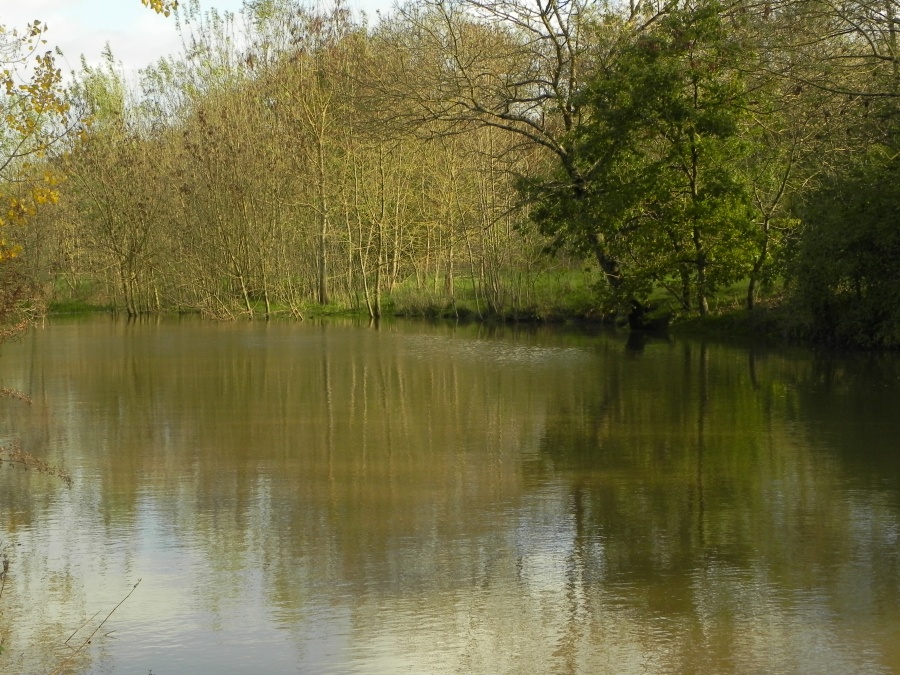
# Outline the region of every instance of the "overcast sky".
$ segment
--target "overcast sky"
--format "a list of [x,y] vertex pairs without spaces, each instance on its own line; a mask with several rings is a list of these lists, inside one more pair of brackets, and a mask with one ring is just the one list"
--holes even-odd
[[[22,27],[37,19],[47,23],[47,45],[61,47],[66,60],[56,58],[64,71],[78,70],[80,66],[80,55],[84,54],[92,65],[98,63],[105,44],[109,43],[115,56],[130,71],[152,63],[161,56],[177,52],[181,46],[172,17],[166,18],[158,15],[143,6],[139,0],[0,0],[0,23],[9,28]],[[388,11],[392,4],[391,0],[350,0],[347,4],[354,8],[364,10],[370,17],[374,17],[376,10]],[[238,11],[243,0],[200,0],[204,8],[214,7],[223,11]]]

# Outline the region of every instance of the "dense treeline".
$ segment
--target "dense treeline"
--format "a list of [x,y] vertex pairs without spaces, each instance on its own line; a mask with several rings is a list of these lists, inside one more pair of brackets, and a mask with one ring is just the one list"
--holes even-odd
[[242,16],[201,14],[189,6],[183,25],[188,57],[166,60],[142,74],[142,91],[128,91],[110,55],[104,68],[85,68],[72,92],[87,121],[78,139],[59,158],[59,171],[68,177],[60,189],[62,206],[49,212],[34,233],[45,241],[34,247],[36,271],[47,271],[46,283],[76,296],[103,297],[128,314],[165,309],[196,310],[217,317],[264,316],[286,311],[300,317],[309,304],[354,306],[379,317],[389,296],[396,308],[416,311],[433,306],[453,306],[461,283],[479,313],[519,313],[535,305],[535,279],[562,265],[541,255],[542,239],[515,228],[524,220],[516,201],[515,176],[541,160],[538,152],[493,128],[471,128],[463,135],[429,119],[413,126],[406,118],[422,114],[384,83],[386,78],[412,77],[386,32],[392,30],[387,20],[379,33],[353,21],[342,6],[322,14],[288,2],[248,4]]
[[339,3],[323,12],[292,0],[248,0],[239,15],[203,13],[193,4],[178,9],[185,51],[141,72],[139,87],[129,87],[110,54],[103,68],[84,67],[67,94],[73,128],[46,161],[58,206],[37,209],[20,237],[30,274],[50,296],[104,301],[129,314],[176,309],[223,317],[302,314],[313,305],[357,307],[370,312],[443,310],[505,315],[627,314],[635,325],[658,313],[708,314],[739,288],[748,311],[762,298],[788,307],[786,329],[827,342],[900,345],[900,287],[897,98],[900,94],[897,2],[746,1],[691,0],[610,5],[586,0],[434,0],[407,4],[370,25]]

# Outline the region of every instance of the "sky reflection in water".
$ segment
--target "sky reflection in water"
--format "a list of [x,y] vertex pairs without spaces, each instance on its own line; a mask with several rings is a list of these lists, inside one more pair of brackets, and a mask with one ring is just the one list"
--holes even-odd
[[582,673],[886,673],[900,671],[900,490],[895,439],[900,437],[900,363],[889,358],[835,360],[682,341],[651,341],[635,353],[617,333],[423,324],[214,324],[193,320],[135,323],[98,319],[53,322],[2,351],[3,384],[28,392],[34,404],[1,401],[2,432],[73,472],[71,490],[44,475],[0,468],[4,541],[13,566],[3,598],[1,671],[40,671],[69,653],[62,641],[97,610],[101,620],[140,578],[141,584],[75,666],[78,672],[231,673],[259,672]]

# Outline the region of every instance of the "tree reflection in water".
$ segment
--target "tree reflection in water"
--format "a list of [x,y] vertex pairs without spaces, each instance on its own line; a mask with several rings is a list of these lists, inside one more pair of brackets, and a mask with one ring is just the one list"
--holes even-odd
[[36,483],[34,476],[2,473],[6,536],[18,543],[16,592],[52,610],[13,625],[5,612],[9,641],[30,653],[52,639],[39,626],[65,629],[121,593],[117,582],[141,576],[143,585],[116,617],[116,639],[100,640],[91,656],[97,669],[124,671],[347,670],[441,672],[890,672],[898,667],[898,462],[888,447],[900,430],[888,407],[900,399],[893,360],[873,365],[849,360],[827,364],[810,356],[652,339],[628,357],[624,335],[383,322],[378,330],[347,324],[209,324],[193,320],[125,324],[92,320],[53,324],[3,356],[11,378],[36,400],[23,419],[2,413],[26,446],[68,466],[76,481],[71,491]]

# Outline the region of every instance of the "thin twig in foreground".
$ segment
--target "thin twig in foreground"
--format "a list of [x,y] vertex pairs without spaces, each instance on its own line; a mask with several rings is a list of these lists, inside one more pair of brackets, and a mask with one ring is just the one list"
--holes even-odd
[[100,629],[112,615],[131,595],[141,582],[139,578],[130,591],[109,613],[104,619],[70,656],[60,663],[49,675],[56,675],[61,672],[65,665],[66,665],[91,642],[92,639]]
[[80,631],[89,623],[94,620],[95,617],[99,614],[101,610],[98,610],[93,616],[88,619],[71,634],[63,644],[68,644],[69,640],[70,640]]
[[9,566],[9,562],[5,553],[3,559],[3,570],[1,575],[0,573],[0,577],[2,577],[2,585],[0,585],[0,597],[1,599],[4,590]]

